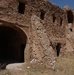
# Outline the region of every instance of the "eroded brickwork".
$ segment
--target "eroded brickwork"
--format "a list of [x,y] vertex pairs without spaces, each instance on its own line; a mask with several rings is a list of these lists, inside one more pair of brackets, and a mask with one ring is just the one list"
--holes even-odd
[[[67,57],[69,53],[70,54],[73,55],[74,49],[74,43],[73,45],[74,41],[73,42],[74,38],[74,22],[73,18],[74,16],[74,12],[67,6],[64,8],[63,9],[58,6],[55,5],[51,3],[46,0],[0,0],[0,26],[1,26],[5,25],[3,26],[13,27],[13,29],[16,27],[16,28],[20,28],[26,35],[27,36],[27,40],[25,41],[27,41],[26,46],[24,53],[25,57],[24,55],[25,62],[29,62],[34,63],[32,62],[44,63],[45,65],[53,68],[55,63],[55,58],[59,56],[63,57]],[[21,31],[22,36],[23,35]],[[12,26],[16,26],[14,27]],[[19,30],[18,31],[19,33]]]

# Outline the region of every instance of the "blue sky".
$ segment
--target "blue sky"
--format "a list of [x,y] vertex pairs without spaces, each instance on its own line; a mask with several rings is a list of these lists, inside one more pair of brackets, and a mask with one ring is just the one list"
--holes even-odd
[[63,7],[67,5],[71,7],[70,8],[74,9],[74,0],[48,0],[51,2],[63,8]]

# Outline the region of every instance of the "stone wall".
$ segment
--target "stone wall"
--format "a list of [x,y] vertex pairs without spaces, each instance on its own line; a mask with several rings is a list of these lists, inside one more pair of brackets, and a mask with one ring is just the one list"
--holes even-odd
[[[63,9],[58,6],[55,5],[51,3],[46,0],[1,0],[0,3],[0,22],[1,22],[0,24],[5,25],[6,23],[10,23],[7,25],[9,26],[13,25],[18,27],[23,30],[26,35],[28,39],[28,40],[26,48],[27,49],[25,53],[26,55],[25,57],[28,62],[32,61],[34,59],[35,62],[40,62],[45,64],[51,66],[50,64],[54,64],[53,61],[55,61],[55,57],[57,57],[57,45],[60,44],[59,50],[60,48],[59,56],[64,57],[66,54],[67,56],[68,51],[71,52],[74,50],[73,47],[74,49],[73,41],[74,37],[73,39],[74,34],[73,36],[74,26],[74,20],[73,23],[68,23],[68,16],[67,12],[70,10],[72,11],[73,15],[74,15],[73,11],[67,7],[66,7]],[[19,8],[23,8],[22,10]],[[69,48],[68,46],[70,46],[70,50]],[[46,63],[44,62],[47,61]]]

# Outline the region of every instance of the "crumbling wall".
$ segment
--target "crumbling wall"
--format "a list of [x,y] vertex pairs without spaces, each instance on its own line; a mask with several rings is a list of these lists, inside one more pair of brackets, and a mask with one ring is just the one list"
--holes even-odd
[[[10,23],[8,26],[13,24],[18,26],[20,28],[25,32],[26,32],[28,39],[29,48],[28,49],[30,48],[31,49],[26,52],[24,52],[29,56],[30,54],[30,60],[34,59],[38,62],[41,62],[51,66],[55,60],[55,56],[56,58],[57,56],[56,48],[57,44],[61,44],[60,47],[60,55],[58,56],[65,57],[63,56],[68,54],[66,53],[74,52],[74,33],[73,35],[74,31],[74,20],[73,23],[68,23],[68,20],[67,11],[71,9],[68,9],[68,10],[64,8],[65,9],[60,8],[60,7],[55,5],[51,3],[46,0],[1,0],[0,3],[0,22],[4,24],[7,22]],[[19,7],[20,3],[23,3],[24,5],[23,13],[19,12]],[[72,10],[71,11],[73,14],[74,17],[74,14]],[[28,54],[28,52],[30,52],[29,55]],[[70,45],[70,49],[69,47]],[[46,61],[48,62],[45,62]]]
[[65,6],[64,9],[65,14],[66,12],[66,44],[65,51],[66,51],[64,55],[67,57],[70,57],[74,55],[74,40],[73,42],[74,38],[74,19],[73,21],[74,17],[73,19],[74,15],[73,12],[69,6]]
[[[29,26],[30,22],[30,6],[26,4],[29,4],[27,3],[26,3],[24,11],[24,14],[18,12],[19,8],[19,1],[15,0],[1,0],[0,3],[0,19],[8,22],[15,23],[25,26]],[[25,4],[25,3],[24,2],[24,4]],[[26,18],[27,18],[27,19],[26,20]]]
[[[46,65],[47,67],[54,68],[54,60],[55,62],[54,52],[52,46],[50,46],[50,41],[47,35],[46,30],[43,25],[44,24],[40,23],[41,21],[37,16],[33,15],[31,19],[32,27],[33,32],[32,30],[33,37],[32,42],[33,40],[33,47],[32,45],[33,51],[32,49],[32,53],[31,57],[32,55],[32,60],[30,61],[35,60],[37,61],[35,62],[40,62]],[[48,62],[45,62],[46,61]]]

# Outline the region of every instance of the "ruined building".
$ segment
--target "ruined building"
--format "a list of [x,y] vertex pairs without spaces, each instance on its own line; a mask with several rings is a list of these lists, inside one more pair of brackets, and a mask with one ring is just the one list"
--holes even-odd
[[27,63],[31,63],[35,62],[37,63],[41,63],[46,64],[44,65],[51,67],[53,63],[54,65],[55,58],[60,57],[68,57],[69,55],[73,56],[74,54],[74,33],[73,35],[74,29],[74,14],[72,10],[67,6],[63,8],[63,9],[58,6],[55,5],[51,3],[46,0],[0,0],[0,63],[4,62],[13,63],[23,62]]

